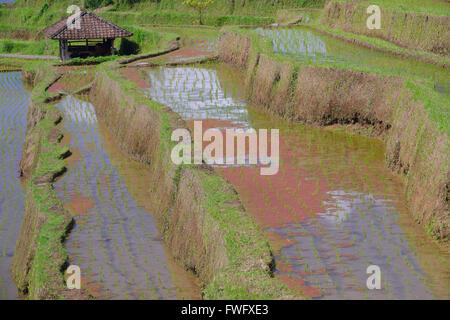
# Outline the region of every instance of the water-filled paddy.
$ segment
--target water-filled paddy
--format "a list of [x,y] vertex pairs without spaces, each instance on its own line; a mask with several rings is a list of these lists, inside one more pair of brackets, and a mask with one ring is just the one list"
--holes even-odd
[[[64,130],[73,155],[69,158],[68,172],[54,185],[66,206],[75,216],[76,223],[66,242],[71,264],[80,266],[88,288],[102,298],[125,299],[156,299],[197,298],[199,293],[185,292],[180,294],[180,289],[174,283],[174,277],[179,275],[172,275],[173,268],[169,263],[165,247],[151,214],[143,207],[129,191],[129,177],[122,178],[124,161],[119,156],[108,152],[119,152],[112,149],[111,141],[107,141],[97,120],[93,106],[89,103],[78,99],[70,95],[57,104],[64,116]],[[128,160],[125,165],[132,167],[134,162]],[[139,184],[139,178],[132,183]]]
[[25,191],[19,178],[19,170],[18,166],[22,156],[22,149],[25,136],[27,112],[30,98],[29,92],[23,86],[21,72],[10,72],[8,73],[0,73],[0,110],[1,114],[0,129],[0,169],[1,173],[0,196],[0,299],[15,299],[18,297],[17,290],[11,276],[10,267],[24,214]]
[[149,79],[151,86],[144,91],[154,100],[169,106],[183,118],[187,120],[204,119],[218,119],[234,124],[232,125],[248,127],[248,114],[244,101],[240,101],[232,98],[232,93],[225,90],[222,87],[216,70],[210,69],[190,67],[168,68],[161,67],[153,70],[149,74]]
[[[381,141],[329,130],[288,123],[263,114],[245,103],[242,98],[243,78],[239,72],[221,66],[204,68],[162,68],[149,70],[150,85],[155,89],[145,89],[149,96],[171,107],[187,120],[224,121],[232,126],[246,125],[255,128],[280,128],[280,171],[275,176],[260,176],[258,168],[249,166],[216,168],[217,172],[226,178],[236,187],[246,208],[266,231],[274,247],[283,247],[275,253],[276,266],[275,273],[288,285],[302,294],[312,297],[347,299],[378,299],[382,298],[409,299],[449,298],[450,288],[450,256],[448,250],[438,247],[412,219],[407,209],[403,183],[400,178],[392,174],[385,166],[383,145]],[[366,268],[370,265],[379,265],[382,275],[382,290],[368,290],[366,286]],[[235,115],[246,115],[245,119]]]
[[410,76],[427,79],[433,81],[438,91],[449,94],[450,86],[450,74],[447,69],[430,64],[410,59],[407,59],[358,46],[320,33],[311,29],[304,27],[297,27],[288,29],[258,29],[254,31],[259,34],[272,40],[274,53],[283,55],[293,57],[301,61],[321,63],[326,62],[362,68],[369,71],[379,71],[386,72],[395,76]]

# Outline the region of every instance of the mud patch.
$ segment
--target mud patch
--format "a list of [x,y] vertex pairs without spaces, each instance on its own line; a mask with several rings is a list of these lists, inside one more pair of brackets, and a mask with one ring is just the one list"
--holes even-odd
[[73,215],[76,216],[84,216],[89,214],[89,210],[94,207],[94,203],[91,199],[78,195],[76,195],[71,197],[69,202],[65,204],[66,209]]

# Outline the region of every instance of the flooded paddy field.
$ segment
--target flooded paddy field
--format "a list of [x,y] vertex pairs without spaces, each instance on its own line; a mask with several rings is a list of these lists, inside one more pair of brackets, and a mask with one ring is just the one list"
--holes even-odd
[[98,298],[125,299],[200,299],[200,291],[194,276],[185,271],[173,261],[157,229],[151,214],[145,207],[145,187],[149,182],[145,180],[145,167],[125,158],[114,144],[108,133],[97,120],[93,106],[88,102],[78,99],[73,96],[68,96],[57,105],[64,116],[65,143],[69,143],[72,156],[68,158],[68,171],[55,185],[56,190],[67,208],[75,217],[76,223],[66,242],[70,263],[80,266],[84,280],[89,292]]
[[411,77],[422,78],[435,82],[435,90],[450,96],[450,74],[447,69],[430,64],[410,59],[403,58],[393,55],[369,49],[337,39],[306,27],[295,27],[297,28],[279,29],[257,29],[253,32],[272,40],[274,53],[278,54],[293,57],[302,61],[316,63],[335,63],[346,66],[363,68],[366,70],[376,72],[384,72],[394,76],[406,76]]
[[9,72],[5,73],[0,73],[0,110],[1,114],[0,127],[0,163],[1,167],[0,202],[0,299],[18,299],[17,289],[11,276],[10,267],[24,214],[25,191],[19,177],[19,165],[22,155],[23,142],[25,138],[27,112],[30,99],[30,95],[23,85],[21,72]]
[[[323,128],[316,128],[287,122],[265,114],[245,102],[243,91],[243,75],[237,71],[220,66],[163,68],[147,69],[150,88],[143,89],[153,99],[169,106],[186,120],[204,120],[204,127],[215,127],[222,129],[229,127],[242,127],[258,129],[280,129],[280,171],[274,176],[262,176],[257,166],[241,166],[215,167],[216,171],[235,186],[245,207],[265,231],[275,251],[275,273],[285,284],[306,297],[330,299],[448,299],[450,292],[450,254],[447,248],[438,246],[413,220],[407,209],[403,181],[385,166],[383,145],[381,141]],[[369,275],[365,271],[372,264],[381,268],[382,290],[368,290],[366,284]]]

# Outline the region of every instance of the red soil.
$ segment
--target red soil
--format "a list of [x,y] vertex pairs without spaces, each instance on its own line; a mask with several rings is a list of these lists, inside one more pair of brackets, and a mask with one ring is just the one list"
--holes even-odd
[[[331,189],[326,182],[326,178],[315,175],[315,180],[308,179],[308,172],[301,168],[296,161],[300,156],[301,148],[295,145],[294,137],[280,136],[280,169],[277,174],[270,176],[264,176],[260,174],[260,168],[255,166],[245,167],[216,167],[215,171],[227,180],[236,188],[247,211],[252,214],[258,224],[263,228],[281,228],[291,223],[310,224],[304,220],[315,215],[319,212],[324,212],[322,202],[329,199],[327,192]],[[320,289],[304,285],[305,279],[284,274],[276,275],[290,288],[306,297],[319,297],[323,294]],[[277,251],[283,247],[289,246],[295,243],[292,239],[284,238],[275,232],[265,231],[272,247]],[[230,127],[234,125],[223,121],[207,119],[202,121],[202,130],[218,127]],[[287,272],[292,271],[292,264],[276,260],[276,270]],[[187,121],[189,128],[193,131],[193,121]],[[340,243],[342,247],[348,243]]]
[[184,47],[178,50],[169,53],[163,56],[159,57],[159,58],[180,59],[184,59],[197,57],[210,56],[214,54],[214,52],[212,51],[205,51],[201,46],[199,47],[187,46],[189,47]]
[[70,151],[71,151],[72,154],[67,158],[65,160],[67,164],[67,165],[71,166],[71,165],[80,160],[83,158],[81,154],[80,153],[79,149],[72,147]]
[[64,91],[63,88],[63,87],[62,83],[58,80],[58,81],[51,85],[47,90],[49,92],[54,93],[58,93],[60,91]]
[[138,68],[134,67],[123,67],[125,68],[121,68],[121,73],[128,79],[132,81],[137,84],[140,88],[151,88],[151,85],[144,78],[140,72]]
[[71,198],[69,203],[65,204],[65,206],[70,213],[75,216],[86,215],[87,215],[90,209],[94,206],[94,202],[90,199],[79,195],[76,195]]
[[[88,74],[91,73],[89,70],[94,68],[91,66],[62,66],[58,67],[58,71],[63,73],[62,77],[48,88],[47,91],[52,93],[56,93],[60,91],[64,91],[69,92],[76,88],[80,88],[84,85],[87,85],[93,78]],[[70,78],[72,74],[69,74],[70,71],[74,72],[73,75],[79,75],[83,73],[82,72],[86,71],[88,72],[84,77]]]
[[163,55],[146,59],[139,60],[139,63],[151,62],[157,60],[182,60],[196,58],[211,56],[215,53],[212,51],[206,51],[205,41],[203,41],[197,46],[187,46]]
[[305,280],[302,279],[302,278],[291,276],[287,274],[282,274],[278,276],[286,286],[287,286],[296,293],[304,297],[315,298],[321,297],[322,293],[321,289],[313,287],[307,286],[305,284]]

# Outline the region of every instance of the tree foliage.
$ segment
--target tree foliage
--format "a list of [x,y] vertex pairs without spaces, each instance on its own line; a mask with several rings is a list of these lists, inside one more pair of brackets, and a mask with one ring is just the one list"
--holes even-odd
[[207,8],[209,6],[215,1],[213,0],[184,0],[183,3],[183,4],[195,9],[198,12],[199,16],[199,22],[201,26],[203,24],[202,17],[203,10]]

